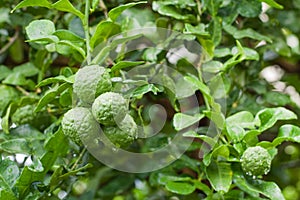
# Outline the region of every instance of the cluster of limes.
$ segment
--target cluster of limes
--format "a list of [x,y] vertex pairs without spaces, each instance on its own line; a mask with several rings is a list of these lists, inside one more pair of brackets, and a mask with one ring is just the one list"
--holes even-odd
[[97,65],[90,65],[79,69],[75,76],[75,81],[73,85],[73,89],[79,100],[79,106],[71,109],[64,116],[62,120],[62,128],[65,135],[69,136],[72,140],[78,144],[82,144],[82,140],[85,138],[92,137],[89,133],[93,133],[101,128],[106,137],[117,147],[125,147],[131,144],[137,136],[137,126],[133,118],[128,113],[128,102],[121,93],[112,92],[112,83],[108,69]]

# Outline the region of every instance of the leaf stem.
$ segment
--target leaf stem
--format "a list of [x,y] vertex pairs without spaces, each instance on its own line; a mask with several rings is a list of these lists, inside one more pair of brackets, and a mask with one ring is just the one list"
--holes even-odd
[[85,17],[83,21],[83,25],[85,34],[86,48],[87,53],[86,56],[87,64],[89,65],[91,62],[91,52],[90,43],[89,26],[89,15],[90,5],[90,1],[88,0],[86,0],[85,7]]

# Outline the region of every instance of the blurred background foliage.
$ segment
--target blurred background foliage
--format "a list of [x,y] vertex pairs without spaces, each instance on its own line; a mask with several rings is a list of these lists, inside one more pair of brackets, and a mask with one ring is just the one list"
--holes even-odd
[[[2,160],[0,164],[1,181],[6,180],[9,186],[0,186],[1,190],[12,185],[17,186],[20,199],[112,199],[116,200],[131,199],[173,199],[205,199],[205,190],[198,190],[187,195],[183,195],[185,191],[181,191],[186,185],[170,185],[166,188],[161,174],[177,177],[190,177],[197,179],[203,175],[199,170],[200,163],[195,150],[199,142],[195,142],[189,151],[177,161],[166,168],[156,172],[141,174],[131,174],[115,171],[104,166],[87,153],[80,154],[80,148],[65,138],[59,128],[60,118],[71,107],[72,101],[71,81],[55,87],[46,86],[36,87],[43,79],[60,76],[71,77],[84,62],[84,58],[72,49],[64,48],[57,50],[46,49],[44,45],[27,42],[26,28],[31,21],[38,19],[48,19],[54,22],[56,29],[68,30],[76,35],[78,44],[84,49],[84,30],[80,19],[72,14],[40,7],[28,7],[19,9],[11,14],[11,10],[21,1],[15,0],[1,0],[0,13],[0,110],[2,121],[2,131],[0,135]],[[292,110],[300,117],[300,48],[299,44],[300,27],[298,23],[300,19],[300,0],[285,1],[281,0],[275,1],[245,0],[212,0],[157,0],[127,9],[117,18],[114,28],[108,28],[109,32],[103,32],[95,42],[95,46],[110,35],[136,28],[155,26],[195,35],[198,41],[207,52],[209,58],[202,66],[204,71],[215,73],[221,71],[226,84],[227,117],[239,111],[250,111],[253,115],[263,108],[282,106]],[[278,154],[273,162],[271,172],[263,179],[277,182],[286,199],[300,199],[300,144],[285,142],[278,147]],[[95,33],[99,23],[106,20],[109,11],[117,6],[136,1],[114,0],[101,1],[93,0],[91,6],[89,22],[91,36]],[[275,137],[282,122],[278,122],[275,126],[259,136],[261,141],[271,141]],[[145,150],[152,149],[162,141],[168,139],[163,134],[159,140],[146,143]],[[243,58],[234,56],[238,51],[237,39],[241,46],[248,49]],[[33,111],[45,94],[52,97],[46,100],[38,113]],[[233,189],[226,199],[238,199],[244,195]],[[71,3],[79,10],[84,11],[85,1],[75,0]],[[2,193],[1,199],[13,199],[14,190]],[[49,169],[41,170],[41,160],[47,160]],[[18,111],[24,115],[21,121],[14,117]],[[299,120],[290,122],[299,126]],[[46,157],[53,157],[58,160],[51,160]],[[216,195],[210,199],[220,199]]]

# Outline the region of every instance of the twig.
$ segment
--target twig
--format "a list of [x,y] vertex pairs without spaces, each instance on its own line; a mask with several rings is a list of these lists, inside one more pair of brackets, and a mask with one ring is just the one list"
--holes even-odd
[[81,152],[78,158],[71,168],[71,172],[72,170],[73,172],[74,168],[75,170],[79,162],[82,158],[85,152],[86,152],[86,148],[84,148]]
[[106,18],[108,18],[108,10],[103,0],[100,0],[99,2],[99,6],[102,10]]
[[8,50],[6,49],[10,49],[8,48],[13,45],[13,44],[17,39],[19,36],[19,31],[17,28],[16,31],[14,35],[12,35],[14,36],[10,38],[7,44],[4,45],[0,50],[0,54],[2,54]]
[[22,94],[26,96],[30,95],[30,93],[26,91],[26,90],[19,86],[16,86],[16,89],[20,91]]
[[88,0],[86,0],[85,7],[85,17],[83,21],[83,25],[85,34],[86,47],[87,53],[86,51],[87,55],[86,59],[87,61],[88,66],[91,62],[91,52],[90,43],[89,26],[89,17],[90,5],[90,1]]

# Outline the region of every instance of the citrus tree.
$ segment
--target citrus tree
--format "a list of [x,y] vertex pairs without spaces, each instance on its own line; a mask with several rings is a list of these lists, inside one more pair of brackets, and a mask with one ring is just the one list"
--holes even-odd
[[183,0],[128,1],[124,0],[73,0],[2,0],[0,11],[0,109],[1,121],[0,144],[0,199],[112,199],[117,200],[138,199],[296,199],[300,196],[299,179],[300,108],[299,25],[299,1],[249,0]]

